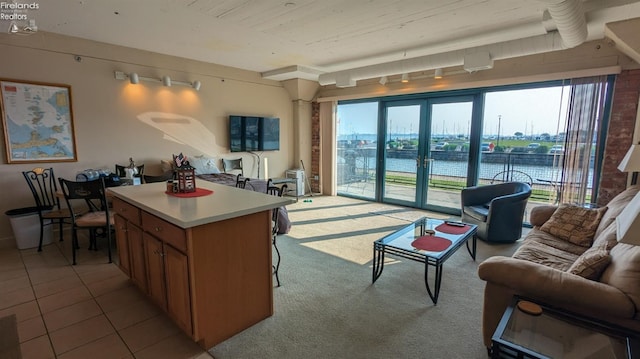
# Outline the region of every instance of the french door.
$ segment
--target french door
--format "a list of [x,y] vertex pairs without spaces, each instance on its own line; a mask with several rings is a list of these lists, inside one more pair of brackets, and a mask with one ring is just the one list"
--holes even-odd
[[382,185],[382,198],[383,202],[454,213],[459,210],[460,191],[467,183],[471,130],[473,111],[473,98],[469,95],[418,100],[396,101],[383,102],[381,109],[385,136],[383,155],[383,171],[379,171],[379,181]]

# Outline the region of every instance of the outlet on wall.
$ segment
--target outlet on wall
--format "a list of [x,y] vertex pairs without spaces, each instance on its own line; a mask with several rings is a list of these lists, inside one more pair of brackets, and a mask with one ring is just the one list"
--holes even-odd
[[315,180],[319,180],[319,176],[318,175],[314,175],[313,179]]

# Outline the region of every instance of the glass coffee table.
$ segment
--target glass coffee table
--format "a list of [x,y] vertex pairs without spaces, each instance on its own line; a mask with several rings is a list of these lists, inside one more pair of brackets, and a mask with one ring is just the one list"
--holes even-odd
[[[516,296],[506,310],[492,338],[491,358],[570,358],[593,359],[620,359],[637,358],[640,354],[638,340],[621,329],[597,322],[543,305],[534,303],[535,314],[530,311],[532,302],[523,299]],[[518,304],[522,299],[525,304],[521,309]]]
[[[373,242],[373,265],[372,284],[380,277],[384,268],[384,259],[386,254],[401,257],[426,264],[424,278],[427,291],[433,303],[437,305],[442,279],[443,265],[464,243],[473,260],[475,260],[476,252],[476,237],[477,225],[434,219],[424,217],[378,240]],[[428,271],[430,266],[435,267],[434,285],[432,290],[428,278]],[[471,249],[469,245],[469,239],[472,239]]]

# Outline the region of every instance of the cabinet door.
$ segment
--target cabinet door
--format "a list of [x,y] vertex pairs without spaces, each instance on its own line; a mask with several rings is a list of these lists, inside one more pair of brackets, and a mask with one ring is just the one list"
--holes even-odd
[[116,243],[118,254],[119,259],[118,264],[119,267],[127,276],[131,277],[130,262],[130,258],[129,247],[127,237],[127,221],[122,217],[118,215],[114,216],[115,225]]
[[152,299],[161,307],[166,310],[166,294],[164,274],[164,266],[162,242],[145,232],[143,234],[144,248],[147,270],[147,276],[148,292]]
[[129,246],[131,279],[143,292],[147,293],[147,279],[146,262],[142,232],[141,228],[130,222],[127,225],[127,230]]
[[165,275],[167,295],[167,311],[179,327],[189,335],[192,335],[192,323],[190,298],[188,261],[187,256],[165,243],[164,247]]

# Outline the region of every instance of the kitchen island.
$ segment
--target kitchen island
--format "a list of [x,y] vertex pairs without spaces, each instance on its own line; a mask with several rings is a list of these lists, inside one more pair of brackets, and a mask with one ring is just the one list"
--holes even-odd
[[166,183],[157,183],[109,188],[113,200],[119,267],[131,280],[169,315],[177,325],[204,349],[208,349],[273,314],[273,292],[271,234],[271,210],[293,202],[293,200],[198,180],[197,188],[214,191],[206,196],[182,198],[166,194]]

